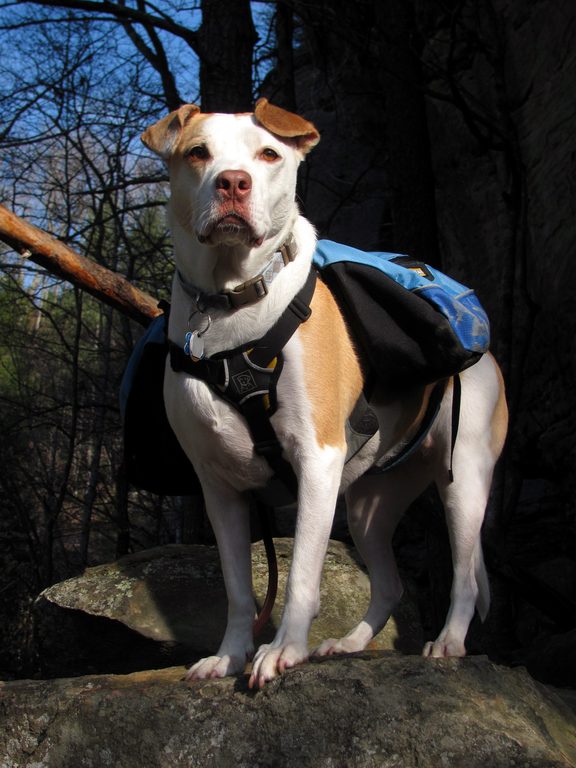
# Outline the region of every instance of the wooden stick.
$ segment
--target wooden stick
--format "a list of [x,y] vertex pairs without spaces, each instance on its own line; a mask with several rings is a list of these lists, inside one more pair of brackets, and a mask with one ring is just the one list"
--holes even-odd
[[0,239],[20,254],[30,259],[54,274],[85,290],[98,299],[108,304],[143,325],[148,325],[152,319],[160,313],[156,299],[135,287],[122,276],[77,253],[63,243],[42,230],[28,223],[14,214],[4,206],[0,204]]

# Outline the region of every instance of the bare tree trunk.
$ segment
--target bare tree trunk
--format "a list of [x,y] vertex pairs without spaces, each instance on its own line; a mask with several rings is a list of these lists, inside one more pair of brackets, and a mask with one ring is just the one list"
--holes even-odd
[[210,112],[242,112],[251,110],[253,101],[252,76],[253,50],[257,37],[248,0],[202,0],[202,24],[198,32],[198,51],[200,59],[200,92],[202,110]]
[[389,246],[391,250],[400,250],[428,262],[438,263],[438,254],[434,187],[431,167],[420,60],[415,45],[416,31],[412,4],[403,0],[389,0],[375,3],[376,24],[387,41],[379,53],[380,65],[377,72],[386,106],[386,120],[387,168],[390,178],[391,211],[393,222],[393,241]]
[[[89,549],[94,505],[96,501],[99,481],[101,473],[101,462],[106,423],[106,409],[103,405],[99,404],[90,430],[93,436],[90,448],[89,467],[87,482],[82,505],[80,533],[80,557],[83,565],[87,565],[89,560]],[[111,313],[109,308],[101,306],[98,336],[96,342],[96,347],[102,351],[101,357],[100,385],[103,392],[107,392],[110,373],[110,354],[112,330]],[[93,394],[96,395],[96,387]]]
[[118,469],[115,477],[116,487],[115,499],[116,501],[116,524],[117,528],[116,549],[116,558],[119,558],[129,553],[131,541],[130,530],[129,505],[129,488],[124,465],[122,464]]
[[278,3],[276,11],[277,62],[276,66],[277,74],[277,90],[272,96],[275,104],[293,112],[297,112],[297,104],[295,86],[294,53],[293,33],[294,29],[293,10],[289,4]]
[[54,575],[54,546],[58,524],[64,509],[69,490],[69,486],[78,436],[79,406],[78,395],[79,373],[79,360],[81,341],[82,317],[82,294],[79,290],[75,290],[76,312],[76,325],[72,348],[72,374],[71,391],[72,397],[69,422],[64,416],[67,422],[62,430],[66,437],[66,443],[61,451],[58,442],[54,444],[52,454],[52,469],[51,474],[58,479],[57,487],[52,487],[47,495],[44,505],[45,520],[43,550],[42,554],[43,562],[43,578],[45,586],[53,583]]

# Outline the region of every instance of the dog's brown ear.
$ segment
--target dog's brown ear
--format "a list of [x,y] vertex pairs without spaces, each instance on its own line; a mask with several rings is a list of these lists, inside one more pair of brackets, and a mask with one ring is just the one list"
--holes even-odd
[[188,121],[196,114],[200,112],[200,107],[193,104],[187,104],[182,106],[146,129],[141,135],[141,139],[146,146],[161,157],[166,160],[171,156],[179,140],[182,130]]
[[254,114],[257,121],[265,128],[279,137],[291,139],[304,154],[311,150],[320,141],[320,134],[312,123],[297,115],[269,103],[266,98],[260,98],[256,103]]

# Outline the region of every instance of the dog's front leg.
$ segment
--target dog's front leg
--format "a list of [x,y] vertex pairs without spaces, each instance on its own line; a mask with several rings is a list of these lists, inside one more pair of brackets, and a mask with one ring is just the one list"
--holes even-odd
[[345,454],[339,449],[327,446],[318,450],[315,456],[304,461],[298,473],[298,513],[294,541],[292,562],[287,584],[282,620],[272,643],[260,647],[255,656],[248,686],[261,688],[269,681],[285,670],[308,659],[308,635],[311,623],[318,612],[320,601],[320,585],[323,563],[328,544],[341,477]]
[[190,680],[222,677],[242,672],[248,659],[253,653],[253,625],[255,614],[255,605],[252,588],[249,510],[247,501],[237,492],[219,485],[202,482],[207,510],[217,541],[228,602],[228,611],[226,631],[216,655],[202,659],[192,666],[185,677]]

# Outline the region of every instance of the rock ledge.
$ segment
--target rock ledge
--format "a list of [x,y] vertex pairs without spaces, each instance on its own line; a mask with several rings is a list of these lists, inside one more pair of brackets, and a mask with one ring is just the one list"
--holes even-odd
[[188,684],[182,681],[182,667],[120,676],[108,675],[46,681],[19,681],[0,684],[0,768],[27,766],[55,768],[149,767],[256,768],[292,766],[364,768],[422,768],[442,766],[474,768],[557,768],[576,765],[576,719],[557,697],[533,681],[524,670],[511,670],[495,665],[483,657],[435,661],[388,652],[373,652],[307,664],[292,670],[259,692],[248,691],[245,677]]

